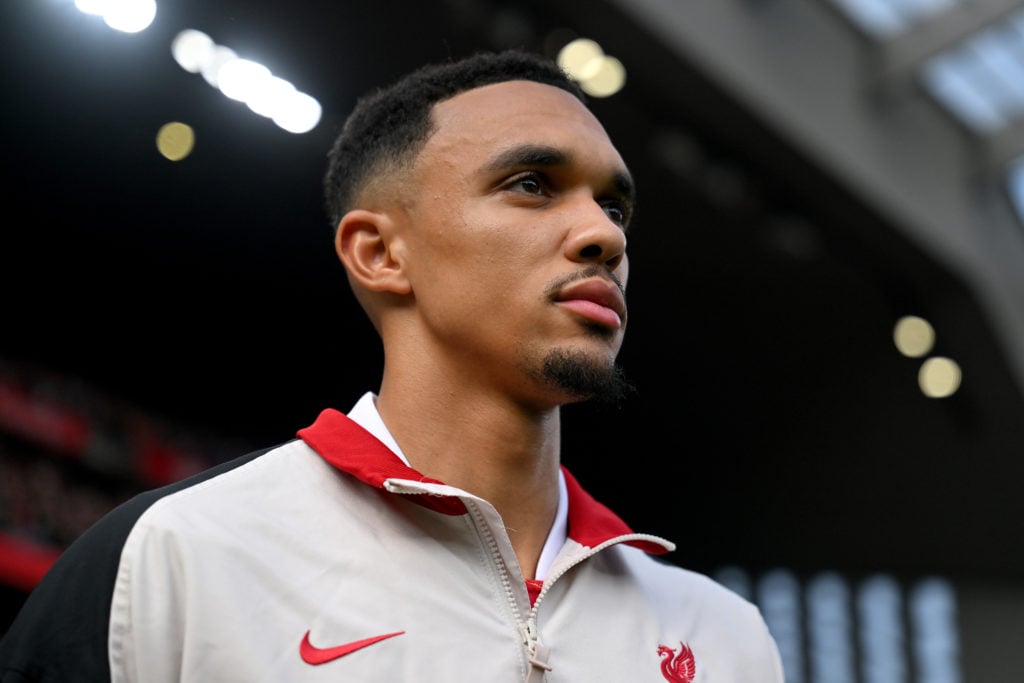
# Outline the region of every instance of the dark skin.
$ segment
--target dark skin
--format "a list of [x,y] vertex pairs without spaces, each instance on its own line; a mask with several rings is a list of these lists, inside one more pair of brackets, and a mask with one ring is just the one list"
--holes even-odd
[[413,467],[429,476],[464,489],[492,503],[503,519],[525,577],[532,577],[557,509],[560,454],[560,406],[588,398],[588,388],[555,378],[550,367],[561,364],[600,377],[612,375],[627,321],[622,295],[628,276],[625,229],[631,208],[632,187],[625,164],[598,121],[581,102],[560,89],[528,81],[509,81],[466,91],[433,107],[434,131],[410,168],[371,181],[339,224],[335,245],[356,293],[381,336],[386,359],[376,407]]

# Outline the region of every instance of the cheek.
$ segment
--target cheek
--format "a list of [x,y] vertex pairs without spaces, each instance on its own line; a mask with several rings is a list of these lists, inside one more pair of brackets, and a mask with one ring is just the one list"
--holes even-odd
[[477,323],[482,319],[494,323],[505,318],[515,320],[528,312],[534,301],[542,295],[545,283],[542,273],[545,264],[539,253],[527,249],[523,242],[498,229],[485,229],[464,234],[471,244],[450,245],[451,253],[440,256],[446,265],[434,273],[448,300],[449,305]]
[[543,227],[531,221],[532,217],[522,212],[486,210],[486,205],[484,209],[464,215],[462,224],[458,226],[458,243],[448,245],[467,266],[475,270],[502,271],[522,277],[526,268],[537,269],[550,260],[552,249],[558,250],[557,245]]
[[455,287],[483,291],[495,302],[514,299],[516,295],[523,296],[528,280],[557,276],[565,271],[552,272],[552,266],[565,269],[569,264],[557,265],[562,249],[561,238],[553,226],[545,225],[537,213],[493,205],[493,201],[484,199],[478,202],[455,203],[430,202],[431,213],[420,213],[418,226],[421,239],[417,240],[415,259],[434,286],[440,286],[450,293]]

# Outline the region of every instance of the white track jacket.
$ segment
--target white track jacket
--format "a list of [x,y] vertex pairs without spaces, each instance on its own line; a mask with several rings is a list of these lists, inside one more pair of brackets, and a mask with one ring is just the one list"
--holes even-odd
[[614,513],[592,499],[564,468],[569,503],[568,537],[533,604],[501,519],[489,502],[419,474],[343,413],[328,409],[293,441],[228,462],[196,477],[137,496],[108,515],[71,546],[35,590],[0,645],[0,681],[113,681],[117,683],[293,683],[534,682],[557,683],[783,683],[778,650],[755,606],[706,577],[652,557],[674,548],[662,538],[632,532]]

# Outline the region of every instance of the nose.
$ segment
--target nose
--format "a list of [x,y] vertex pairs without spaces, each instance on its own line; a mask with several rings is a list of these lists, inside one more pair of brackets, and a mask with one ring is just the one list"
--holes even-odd
[[591,197],[582,201],[574,218],[576,224],[570,232],[565,245],[566,255],[569,259],[581,262],[601,264],[614,272],[624,261],[626,250],[626,237],[623,227],[609,218],[604,208]]

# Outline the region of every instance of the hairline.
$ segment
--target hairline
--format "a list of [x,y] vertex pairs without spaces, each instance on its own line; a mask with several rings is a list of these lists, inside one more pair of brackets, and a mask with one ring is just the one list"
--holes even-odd
[[[391,159],[382,158],[369,168],[361,184],[353,189],[351,204],[353,208],[360,203],[365,192],[371,187],[379,182],[391,182],[398,176],[413,169],[432,136],[440,130],[436,116],[438,106],[448,103],[462,95],[493,86],[515,83],[531,83],[564,91],[585,106],[573,93],[558,86],[543,81],[517,76],[509,79],[480,84],[454,92],[431,103],[427,113],[428,128],[423,136],[417,139],[405,149],[399,157]],[[570,155],[563,150],[545,146],[528,144],[516,146],[508,150],[514,154],[516,149],[525,150],[534,150],[540,154],[545,149],[549,155],[558,158],[550,160],[550,164],[568,164]],[[622,173],[616,173],[613,182],[618,190],[628,199],[632,200],[634,195],[633,184],[630,173],[626,170]],[[487,166],[505,165],[497,159],[491,161]],[[546,163],[535,160],[530,163]]]
[[[554,63],[538,55],[518,50],[509,50],[504,53],[490,53],[491,63],[487,63],[488,53],[479,53],[463,60],[441,64],[426,65],[391,84],[366,95],[357,103],[331,148],[329,170],[325,180],[328,185],[327,208],[332,228],[335,232],[342,217],[365,201],[368,193],[381,181],[394,181],[395,176],[412,168],[432,135],[437,131],[436,107],[462,94],[491,85],[514,82],[537,83],[563,90],[587,107],[586,96],[578,84]],[[366,116],[378,117],[382,114],[401,117],[397,124],[405,130],[405,141],[398,144],[385,138],[377,153],[367,154],[372,148],[361,142],[353,148],[354,135],[372,134],[373,121]],[[332,178],[344,178],[345,173],[335,177],[335,169],[339,169],[335,155],[345,148],[356,152],[350,180],[337,186]],[[405,88],[410,88],[409,114],[402,114],[394,99]],[[458,83],[458,70],[462,64],[480,58],[475,74],[472,67],[461,77],[464,83]],[[507,56],[508,73],[501,73],[506,67],[502,59]],[[354,132],[348,132],[354,121],[358,121]]]

